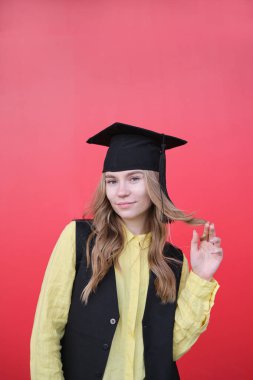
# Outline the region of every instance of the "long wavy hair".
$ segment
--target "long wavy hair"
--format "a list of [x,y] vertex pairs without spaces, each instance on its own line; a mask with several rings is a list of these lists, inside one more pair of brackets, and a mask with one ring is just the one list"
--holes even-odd
[[[91,214],[93,215],[92,230],[87,240],[86,246],[87,266],[92,266],[92,275],[88,283],[81,293],[81,299],[86,305],[91,292],[95,293],[97,287],[113,264],[120,271],[119,255],[124,247],[124,231],[121,218],[113,209],[106,195],[105,173],[103,173],[92,200],[89,206],[83,214],[83,219]],[[152,203],[148,212],[148,226],[151,233],[151,242],[148,253],[148,258],[149,268],[156,275],[155,284],[156,293],[160,298],[162,303],[175,302],[176,298],[176,279],[173,271],[170,265],[182,265],[182,262],[174,258],[164,257],[163,250],[166,243],[167,233],[166,224],[162,223],[161,218],[161,211],[172,221],[181,221],[193,225],[205,224],[205,220],[192,217],[193,213],[187,214],[175,207],[161,191],[159,183],[159,173],[154,171],[143,170],[147,191]],[[90,252],[90,244],[93,238],[94,242],[92,252]]]

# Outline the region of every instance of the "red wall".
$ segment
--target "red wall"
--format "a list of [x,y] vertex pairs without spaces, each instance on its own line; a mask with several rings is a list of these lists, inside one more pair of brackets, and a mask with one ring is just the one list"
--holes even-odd
[[[29,379],[29,343],[35,308],[45,268],[52,249],[64,225],[74,218],[80,217],[100,176],[105,149],[86,144],[85,139],[117,120],[174,135],[190,141],[186,146],[167,152],[167,182],[170,195],[178,207],[215,222],[217,233],[221,238],[224,251],[224,260],[215,277],[221,286],[218,292],[208,329],[190,351],[177,362],[184,380],[252,379],[252,302],[251,278],[253,262],[251,237],[252,209],[252,144],[253,26],[252,22],[253,2],[244,0],[204,1],[118,1],[49,1],[1,0],[0,5],[0,73],[1,134],[0,138],[1,176],[1,286],[1,358],[0,379]],[[181,246],[188,259],[192,227],[177,223],[172,226],[173,242]]]

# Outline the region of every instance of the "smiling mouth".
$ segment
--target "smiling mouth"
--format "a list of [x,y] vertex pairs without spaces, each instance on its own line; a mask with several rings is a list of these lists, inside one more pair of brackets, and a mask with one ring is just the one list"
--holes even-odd
[[136,202],[121,202],[116,204],[118,205],[116,206],[124,206],[133,204]]

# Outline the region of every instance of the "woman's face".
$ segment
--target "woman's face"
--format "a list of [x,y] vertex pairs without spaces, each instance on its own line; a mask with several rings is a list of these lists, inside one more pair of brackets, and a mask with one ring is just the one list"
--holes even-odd
[[106,190],[106,195],[111,204],[114,211],[124,220],[137,220],[141,218],[146,218],[149,209],[152,203],[147,191],[146,186],[144,175],[141,170],[128,170],[130,171],[110,172],[105,172]]

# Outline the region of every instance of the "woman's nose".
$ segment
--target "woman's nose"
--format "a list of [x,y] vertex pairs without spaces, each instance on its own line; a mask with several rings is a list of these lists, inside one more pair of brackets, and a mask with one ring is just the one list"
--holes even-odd
[[123,182],[119,182],[118,188],[117,190],[118,196],[122,196],[130,194],[129,193],[129,188],[126,183],[122,181]]

